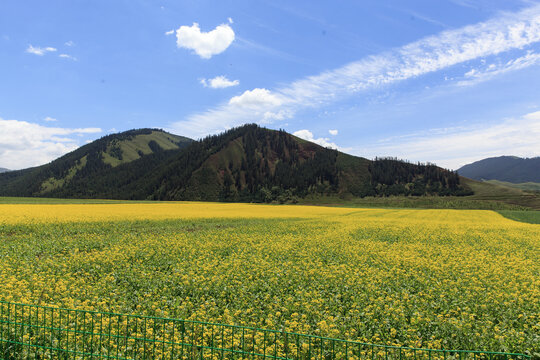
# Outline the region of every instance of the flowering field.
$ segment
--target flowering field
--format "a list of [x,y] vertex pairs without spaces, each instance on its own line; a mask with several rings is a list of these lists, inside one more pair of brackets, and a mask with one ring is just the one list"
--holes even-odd
[[121,204],[0,205],[0,300],[82,309],[153,315],[250,326],[378,343],[434,348],[472,349],[540,354],[540,225],[515,222],[490,211],[460,210],[394,210],[236,204],[184,203]]

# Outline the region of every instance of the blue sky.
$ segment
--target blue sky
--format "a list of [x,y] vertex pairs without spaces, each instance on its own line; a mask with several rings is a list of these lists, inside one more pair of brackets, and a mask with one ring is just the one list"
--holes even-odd
[[154,0],[33,1],[3,0],[0,6],[0,167],[15,169],[42,164],[103,135],[134,128],[153,127],[198,139],[251,121],[272,128],[282,128],[301,137],[360,156],[393,156],[414,161],[431,162],[451,169],[488,156],[511,155],[531,157],[540,155],[540,1],[461,0],[415,1],[176,1]]

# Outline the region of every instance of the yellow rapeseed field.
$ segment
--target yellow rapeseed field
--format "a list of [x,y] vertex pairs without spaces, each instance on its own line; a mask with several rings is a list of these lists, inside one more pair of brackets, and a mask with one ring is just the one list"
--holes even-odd
[[237,204],[183,203],[0,205],[0,300],[83,309],[162,316],[258,327],[384,344],[434,348],[475,349],[529,353],[540,352],[540,225],[515,222],[491,211],[363,209]]
[[128,203],[112,204],[18,204],[0,204],[0,220],[6,224],[41,223],[89,222],[104,221],[187,219],[230,218],[234,219],[249,218],[297,218],[329,216],[351,213],[352,209],[306,206],[280,206],[253,204],[237,204],[198,202],[174,203],[140,203],[132,204]]

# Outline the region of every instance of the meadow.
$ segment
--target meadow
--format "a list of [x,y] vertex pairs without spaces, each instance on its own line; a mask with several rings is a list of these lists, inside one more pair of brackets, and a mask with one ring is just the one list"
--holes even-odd
[[101,204],[0,204],[0,300],[59,307],[157,316],[242,325],[375,343],[442,349],[471,349],[540,354],[540,225],[513,221],[493,211],[477,210],[375,209],[197,203],[126,203]]

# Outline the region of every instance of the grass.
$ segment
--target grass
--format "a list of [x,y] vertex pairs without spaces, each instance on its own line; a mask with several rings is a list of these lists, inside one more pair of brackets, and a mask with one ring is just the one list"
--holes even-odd
[[520,211],[506,210],[498,211],[500,214],[507,218],[517,221],[534,224],[540,224],[540,211]]
[[431,196],[411,197],[402,196],[380,197],[350,198],[342,198],[335,196],[324,196],[322,197],[308,197],[304,199],[300,199],[299,203],[307,205],[333,206],[363,208],[386,208],[407,209],[411,208],[434,209],[466,209],[489,210],[527,210],[528,208],[524,206],[516,204],[510,204],[505,202],[493,200],[481,200],[468,197],[443,197]]
[[126,203],[136,203],[136,201],[120,200],[112,200],[90,199],[73,199],[51,198],[25,197],[0,197],[0,204],[103,204]]
[[143,134],[137,135],[131,139],[124,140],[119,142],[118,143],[122,151],[122,160],[117,159],[106,152],[102,154],[104,162],[114,167],[124,163],[130,162],[140,158],[139,150],[144,154],[148,154],[153,153],[148,144],[153,139],[162,149],[166,150],[177,149],[179,146],[175,143],[181,138],[166,133],[155,131],[150,134]]
[[474,191],[474,195],[466,198],[473,200],[491,201],[533,209],[540,210],[540,194],[525,191],[507,186],[499,185],[462,178],[464,185],[469,187]]
[[495,185],[511,187],[527,191],[533,191],[540,192],[540,183],[533,182],[517,183],[513,183],[495,180],[488,180],[484,182],[490,183]]

